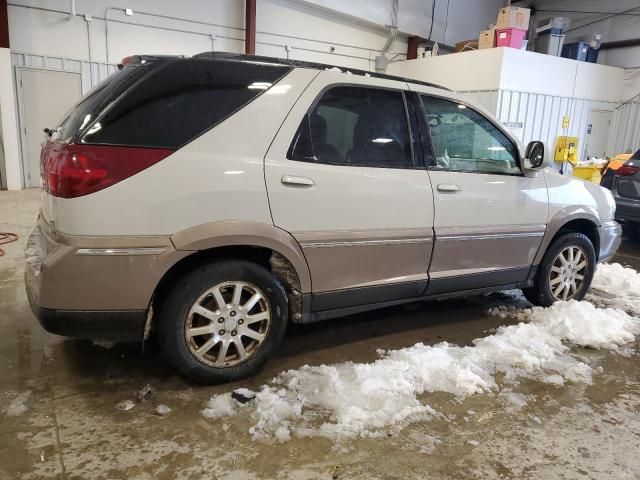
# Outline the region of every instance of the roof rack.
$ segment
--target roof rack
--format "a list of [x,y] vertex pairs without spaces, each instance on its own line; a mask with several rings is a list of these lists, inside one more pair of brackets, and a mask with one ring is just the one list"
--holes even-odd
[[221,60],[250,61],[301,68],[305,68],[322,70],[334,68],[349,72],[355,75],[367,76],[384,79],[400,81],[451,91],[450,89],[437,84],[391,75],[374,72],[337,66],[335,65],[280,58],[255,55],[241,54],[229,52],[204,52],[195,55],[191,58],[205,58]]

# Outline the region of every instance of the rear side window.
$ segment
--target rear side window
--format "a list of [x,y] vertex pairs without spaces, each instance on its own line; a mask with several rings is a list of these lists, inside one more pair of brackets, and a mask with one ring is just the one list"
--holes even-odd
[[295,160],[336,165],[393,168],[410,168],[414,166],[406,110],[402,91],[345,86],[332,88],[324,93],[320,99],[304,118],[294,138],[286,158]]
[[248,103],[290,71],[290,67],[278,65],[266,65],[247,62],[215,61],[203,59],[175,60],[160,66],[127,91],[126,95],[86,130],[82,139],[84,143],[167,148],[178,148],[211,128]]

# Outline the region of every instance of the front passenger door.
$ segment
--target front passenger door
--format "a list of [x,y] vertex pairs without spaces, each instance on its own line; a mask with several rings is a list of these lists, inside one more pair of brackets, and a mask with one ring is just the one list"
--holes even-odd
[[520,168],[520,156],[517,146],[495,123],[465,103],[430,95],[420,95],[425,122],[433,148],[433,157],[428,169],[434,193],[434,224],[435,236],[434,251],[429,271],[431,280],[428,293],[439,293],[518,283],[526,280],[546,228],[548,201],[546,185],[543,176],[525,177]]

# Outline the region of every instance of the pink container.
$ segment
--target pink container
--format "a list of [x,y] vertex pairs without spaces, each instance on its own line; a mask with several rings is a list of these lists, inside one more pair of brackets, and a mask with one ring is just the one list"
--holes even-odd
[[496,29],[496,47],[508,47],[520,49],[525,38],[527,31],[528,30],[524,30],[512,28],[507,28],[503,29]]

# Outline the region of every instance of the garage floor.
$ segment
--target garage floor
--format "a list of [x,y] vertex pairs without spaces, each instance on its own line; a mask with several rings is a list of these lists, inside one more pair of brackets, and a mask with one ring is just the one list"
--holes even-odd
[[[461,345],[490,334],[496,327],[516,320],[487,314],[489,307],[508,304],[523,306],[521,298],[500,294],[483,297],[394,308],[310,326],[292,328],[276,359],[258,376],[233,386],[202,387],[180,380],[151,345],[142,355],[140,345],[113,345],[66,339],[45,333],[30,312],[23,287],[23,244],[37,216],[39,192],[0,192],[0,230],[19,233],[21,241],[3,246],[7,254],[0,258],[0,478],[210,479],[421,478],[458,479],[464,478],[503,479],[547,478],[640,479],[640,365],[636,342],[616,351],[577,349],[572,353],[597,371],[592,383],[566,383],[560,386],[526,379],[460,400],[445,392],[419,396],[437,412],[391,435],[334,442],[321,438],[295,438],[286,442],[252,440],[248,430],[253,424],[248,406],[231,416],[211,420],[200,415],[210,397],[240,387],[256,389],[284,370],[325,363],[370,362],[378,358],[377,349],[399,349],[420,342],[431,344],[446,341]],[[640,246],[625,243],[615,261],[640,269]],[[134,396],[148,384],[152,394],[126,412],[115,405]],[[170,406],[171,412],[163,417],[154,411],[159,404]]]

